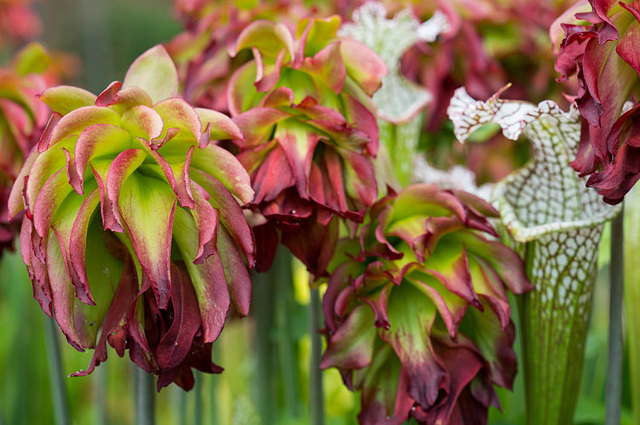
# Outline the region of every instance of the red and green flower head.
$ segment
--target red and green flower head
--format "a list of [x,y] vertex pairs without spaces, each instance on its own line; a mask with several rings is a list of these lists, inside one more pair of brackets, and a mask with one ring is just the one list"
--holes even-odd
[[317,15],[316,10],[305,6],[301,0],[243,0],[224,2],[209,0],[179,0],[174,3],[177,14],[186,29],[167,44],[167,49],[177,65],[181,85],[180,94],[193,105],[210,108],[223,112],[228,112],[226,92],[230,75],[241,66],[251,59],[251,52],[247,51],[233,57],[229,56],[228,51],[240,33],[253,22],[262,19],[272,19],[293,29],[299,20],[312,15]]
[[[551,31],[552,40],[558,42],[561,23],[565,33],[556,63],[556,70],[563,74],[563,79],[576,73],[579,87],[576,102],[588,130],[583,132],[576,160],[571,165],[583,175],[592,174],[587,184],[597,189],[607,203],[619,203],[640,177],[640,143],[638,139],[638,106],[640,62],[637,47],[640,42],[640,3],[636,1],[585,0],[580,2],[557,20]],[[632,101],[630,108],[625,106],[628,101]]]
[[[335,36],[341,21],[337,16],[323,20],[300,20],[295,36],[284,25],[268,21],[256,21],[241,33],[236,41],[235,52],[251,48],[254,59],[235,72],[231,78],[228,96],[230,112],[245,136],[243,140],[235,140],[240,150],[238,158],[248,171],[256,194],[251,206],[283,230],[282,241],[315,274],[321,274],[328,261],[337,236],[336,216],[362,222],[366,208],[377,200],[377,188],[372,161],[378,148],[378,130],[371,95],[380,87],[380,79],[386,72],[386,65],[374,52],[358,41]],[[273,245],[277,240],[273,233],[267,238]]]
[[495,240],[496,233],[487,219],[498,214],[489,204],[468,193],[440,189],[433,185],[414,185],[380,200],[370,209],[370,221],[361,228],[359,240],[341,240],[323,303],[328,343],[321,367],[338,367],[350,389],[361,391],[362,410],[358,418],[362,424],[400,424],[412,417],[422,424],[449,424],[486,423],[488,406],[500,406],[493,385],[511,388],[516,370],[516,358],[512,348],[514,331],[506,290],[519,294],[531,289],[522,260],[515,252]]
[[50,112],[47,106],[38,101],[36,96],[48,86],[46,79],[43,75],[51,62],[48,54],[41,45],[33,43],[27,46],[18,53],[14,59],[12,66],[0,69],[0,257],[5,248],[10,247],[17,232],[17,227],[15,223],[11,224],[7,223],[7,203],[10,190],[30,150],[38,140],[45,125]]
[[122,356],[126,347],[136,365],[159,375],[158,388],[175,381],[187,390],[194,384],[190,367],[210,372],[221,370],[210,361],[211,344],[218,336],[231,310],[245,316],[249,310],[250,284],[247,268],[255,263],[253,238],[240,206],[254,198],[248,174],[234,156],[216,144],[217,139],[243,139],[238,127],[227,117],[210,109],[194,109],[177,96],[177,70],[163,47],[156,46],[134,61],[123,82],[113,82],[99,97],[76,87],[62,86],[45,90],[39,98],[55,112],[36,148],[26,162],[11,193],[9,208],[11,216],[26,208],[21,234],[22,255],[31,275],[35,296],[46,313],[53,314],[69,342],[77,349],[96,348],[87,374],[107,358],[107,341]]

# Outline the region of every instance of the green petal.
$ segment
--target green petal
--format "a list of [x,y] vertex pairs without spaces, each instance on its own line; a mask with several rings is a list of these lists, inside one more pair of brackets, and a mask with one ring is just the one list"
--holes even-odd
[[93,94],[83,89],[76,87],[63,85],[46,89],[40,94],[39,99],[49,106],[54,112],[57,112],[64,116],[74,110],[87,106],[94,106],[97,97]]
[[[135,172],[124,183],[118,195],[118,208],[124,224],[130,236],[136,254],[145,273],[150,281],[160,308],[168,308],[170,293],[170,267],[171,236],[174,214],[177,200],[168,183]],[[113,165],[109,172],[109,181],[113,169]]]
[[163,100],[177,96],[178,90],[178,76],[176,68],[170,56],[162,45],[157,45],[144,53],[133,62],[126,74],[122,88],[133,87],[139,87],[148,93],[154,105]]

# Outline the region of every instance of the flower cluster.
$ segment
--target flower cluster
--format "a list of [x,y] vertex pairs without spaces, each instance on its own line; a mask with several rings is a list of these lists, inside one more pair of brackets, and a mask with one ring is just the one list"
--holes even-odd
[[385,417],[388,424],[399,424],[412,417],[422,423],[462,424],[473,418],[473,423],[486,423],[488,405],[499,406],[493,385],[511,388],[516,370],[516,359],[512,348],[514,332],[506,290],[519,294],[531,289],[521,259],[515,252],[494,240],[495,232],[486,217],[497,217],[497,212],[488,204],[475,196],[462,192],[438,189],[434,184],[412,185],[400,192],[382,199],[371,208],[369,222],[361,228],[359,240],[342,240],[323,302],[328,344],[322,367],[338,367],[349,388],[361,391],[362,411],[358,417],[361,424],[378,424]]
[[588,128],[583,133],[576,159],[572,165],[582,176],[592,174],[587,184],[597,189],[607,203],[619,203],[640,177],[640,145],[637,140],[639,104],[627,109],[624,104],[638,96],[637,85],[640,68],[636,47],[640,39],[640,6],[635,2],[604,2],[593,0],[580,2],[566,14],[560,17],[551,34],[557,37],[559,23],[570,21],[562,24],[565,34],[556,63],[556,69],[563,74],[563,79],[576,73],[579,85],[576,102]]
[[186,28],[165,46],[177,65],[181,84],[181,95],[192,105],[204,107],[227,113],[228,109],[226,93],[229,81],[229,75],[252,58],[249,52],[231,57],[228,53],[240,33],[254,21],[266,19],[274,20],[293,29],[298,21],[313,14],[300,0],[261,0],[255,3],[249,2],[244,5],[240,2],[230,2],[223,4],[209,0],[178,0],[175,5],[176,13]]
[[241,316],[248,313],[251,287],[246,264],[253,266],[255,259],[252,235],[237,199],[246,204],[254,197],[245,168],[229,153],[216,145],[216,139],[243,139],[239,129],[228,117],[208,109],[195,109],[176,96],[178,85],[176,67],[160,45],[146,52],[132,64],[123,82],[113,82],[99,97],[77,87],[61,86],[45,90],[39,98],[54,111],[40,141],[28,159],[10,194],[9,213],[14,216],[26,208],[21,234],[22,255],[31,276],[35,296],[46,314],[53,314],[70,344],[79,350],[96,348],[89,369],[77,375],[89,373],[107,357],[107,341],[122,356],[127,347],[132,360],[141,368],[159,375],[158,388],[174,382],[186,389],[193,387],[192,367],[211,373],[222,370],[211,362],[211,343],[218,337],[232,306]]
[[337,216],[357,222],[363,219],[366,208],[377,200],[377,188],[372,160],[378,148],[378,129],[371,95],[380,87],[380,79],[386,72],[386,65],[374,52],[358,41],[336,36],[341,21],[337,16],[323,20],[306,19],[299,22],[295,35],[283,24],[266,21],[256,21],[240,33],[233,50],[234,55],[250,48],[255,57],[232,75],[229,85],[228,103],[233,119],[246,138],[234,141],[240,149],[238,158],[248,171],[256,194],[250,206],[269,220],[267,226],[256,229],[257,243],[264,254],[259,260],[269,263],[268,253],[274,253],[278,238],[274,224],[282,231],[281,242],[304,262],[313,274],[321,275],[332,255],[338,232]]
[[47,106],[37,100],[36,95],[46,88],[48,83],[43,73],[48,67],[50,60],[49,56],[39,44],[30,44],[17,54],[11,67],[0,69],[0,229],[0,257],[5,248],[12,246],[13,240],[17,230],[16,223],[7,223],[7,203],[10,190],[30,150],[38,140],[47,120],[49,113]]

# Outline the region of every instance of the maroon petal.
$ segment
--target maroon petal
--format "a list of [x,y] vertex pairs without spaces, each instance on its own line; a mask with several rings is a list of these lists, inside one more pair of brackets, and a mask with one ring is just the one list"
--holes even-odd
[[170,369],[176,367],[182,363],[191,348],[193,338],[198,330],[201,326],[200,316],[197,303],[197,299],[189,278],[187,271],[182,267],[175,264],[171,264],[171,304],[173,312],[173,320],[171,326],[166,334],[162,338],[159,343],[157,349],[158,366],[162,369]]

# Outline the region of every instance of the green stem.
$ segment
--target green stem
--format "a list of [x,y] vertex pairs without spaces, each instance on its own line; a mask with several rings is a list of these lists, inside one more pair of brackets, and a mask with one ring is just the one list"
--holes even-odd
[[623,340],[622,325],[622,318],[624,275],[624,247],[623,240],[624,236],[623,213],[612,221],[611,230],[610,288],[609,321],[608,366],[607,370],[606,393],[606,425],[620,425],[622,386]]
[[95,376],[93,384],[95,391],[95,398],[97,406],[97,412],[96,425],[108,425],[107,393],[107,364],[104,363],[94,371]]
[[322,342],[319,330],[321,326],[320,315],[321,317],[321,302],[319,292],[317,288],[311,288],[310,293],[309,318],[309,329],[312,340],[309,386],[309,399],[311,422],[312,425],[324,425],[324,407],[323,392],[322,371],[320,367],[322,352]]
[[[637,302],[640,298],[640,270],[637,266],[637,257],[640,247],[640,187],[635,186],[625,198],[625,241],[625,272],[624,299],[626,303],[625,309],[627,322],[625,329],[625,335],[629,345],[629,359],[640,359],[640,312],[637,306]],[[631,402],[634,424],[640,423],[640,362],[632,360],[629,364],[631,395]]]
[[252,275],[253,289],[253,299],[251,311],[254,315],[255,323],[255,334],[254,339],[256,359],[256,384],[254,388],[254,399],[262,424],[273,424],[276,403],[273,384],[272,345],[271,337],[273,317],[273,307],[275,294],[272,276],[273,271],[262,274],[256,274]]
[[292,314],[292,309],[294,305],[293,292],[292,256],[284,247],[280,247],[276,254],[273,267],[277,297],[276,298],[275,323],[277,331],[277,348],[284,399],[284,410],[287,418],[296,418],[299,414],[298,409],[299,403],[298,396],[299,392],[297,363],[296,358],[296,342],[292,335],[293,331],[291,322]]
[[155,425],[156,421],[155,416],[155,384],[154,376],[151,374],[138,367],[135,367],[136,379],[136,425]]
[[203,391],[202,391],[204,383],[204,374],[198,371],[195,374],[195,380],[194,395],[195,399],[194,418],[194,425],[203,425]]
[[44,315],[44,333],[46,342],[49,367],[50,387],[54,413],[55,425],[70,425],[71,421],[66,388],[64,380],[64,376],[59,342],[57,338],[57,326],[55,320]]

